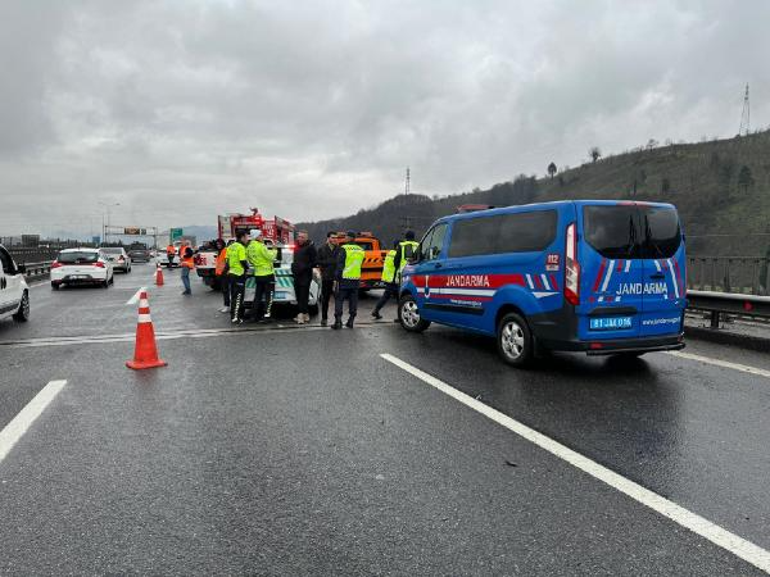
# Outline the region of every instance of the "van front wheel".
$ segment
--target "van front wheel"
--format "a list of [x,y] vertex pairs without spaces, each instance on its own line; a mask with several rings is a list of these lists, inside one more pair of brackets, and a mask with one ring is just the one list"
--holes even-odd
[[410,332],[423,332],[429,327],[431,323],[421,318],[417,304],[413,297],[408,294],[402,297],[399,301],[398,310],[398,319],[404,329]]
[[498,326],[497,333],[497,339],[498,351],[505,362],[511,365],[520,367],[528,364],[533,359],[533,339],[529,328],[525,320],[519,315],[515,313],[509,313],[502,318]]

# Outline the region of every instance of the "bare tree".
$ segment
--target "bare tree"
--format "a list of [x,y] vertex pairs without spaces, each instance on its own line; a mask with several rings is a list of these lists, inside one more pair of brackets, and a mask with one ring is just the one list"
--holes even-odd
[[553,178],[557,172],[557,167],[554,162],[552,162],[547,166],[547,171],[551,179],[553,179]]
[[600,149],[598,146],[594,146],[589,149],[589,155],[592,160],[593,163],[597,162],[599,158],[601,158],[602,154]]

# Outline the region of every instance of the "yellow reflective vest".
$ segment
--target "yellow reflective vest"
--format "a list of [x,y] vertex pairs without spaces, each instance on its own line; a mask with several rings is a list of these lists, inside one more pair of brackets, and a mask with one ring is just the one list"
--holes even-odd
[[345,261],[341,276],[345,280],[360,280],[362,272],[361,273],[362,266],[365,256],[365,251],[359,246],[355,244],[346,244],[341,247],[345,252]]
[[396,271],[395,264],[395,259],[397,252],[394,248],[387,253],[385,258],[381,280],[389,284],[395,282]]

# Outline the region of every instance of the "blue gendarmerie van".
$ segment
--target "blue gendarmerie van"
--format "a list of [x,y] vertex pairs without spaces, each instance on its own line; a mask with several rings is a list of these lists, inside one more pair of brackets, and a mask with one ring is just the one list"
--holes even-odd
[[397,314],[404,330],[421,333],[433,322],[494,336],[502,358],[511,365],[524,365],[542,350],[583,351],[590,355],[617,354],[636,356],[652,351],[683,349],[683,318],[686,305],[685,244],[677,211],[671,204],[616,201],[561,201],[487,210],[444,217],[433,224],[423,238],[415,258],[403,271]]

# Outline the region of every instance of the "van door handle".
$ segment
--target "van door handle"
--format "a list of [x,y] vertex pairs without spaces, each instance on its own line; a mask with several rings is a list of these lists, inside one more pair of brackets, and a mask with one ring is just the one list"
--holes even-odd
[[665,275],[662,273],[657,273],[650,276],[651,279],[660,280],[665,279]]

